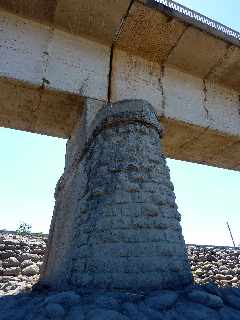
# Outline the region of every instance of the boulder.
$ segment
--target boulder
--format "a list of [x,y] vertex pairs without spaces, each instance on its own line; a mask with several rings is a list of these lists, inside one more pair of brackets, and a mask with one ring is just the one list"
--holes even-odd
[[21,264],[20,263],[16,257],[10,257],[6,259],[5,259],[2,264],[4,268],[5,267],[17,267]]
[[79,295],[72,291],[66,291],[68,292],[63,292],[51,295],[45,299],[44,303],[51,303],[60,304],[68,306],[72,306],[78,304],[80,304],[81,300],[81,298]]
[[22,270],[22,274],[27,276],[31,276],[35,275],[39,273],[39,268],[36,264],[32,264],[32,265],[26,267]]
[[172,291],[163,291],[153,296],[149,297],[145,299],[145,303],[150,307],[158,310],[162,310],[170,308],[175,304],[178,298],[178,294],[176,292]]
[[87,320],[128,320],[130,319],[126,316],[118,312],[113,310],[99,309],[97,307],[97,309],[89,311],[87,314]]
[[193,302],[203,304],[212,308],[219,308],[223,307],[223,300],[219,296],[209,293],[205,291],[199,290],[193,290],[188,294],[188,298]]
[[3,276],[17,276],[19,275],[21,271],[20,267],[11,267],[3,269]]
[[58,320],[64,317],[65,313],[65,311],[63,307],[59,304],[54,303],[50,303],[46,305],[46,310],[47,316],[51,319],[56,319]]

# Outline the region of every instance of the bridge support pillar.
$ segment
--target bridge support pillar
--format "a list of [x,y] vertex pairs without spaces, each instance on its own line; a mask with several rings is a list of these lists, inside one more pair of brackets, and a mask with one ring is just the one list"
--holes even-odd
[[192,277],[187,259],[185,245],[180,224],[180,215],[177,209],[173,188],[160,141],[162,134],[162,128],[151,106],[147,102],[140,100],[128,100],[106,105],[97,113],[95,118],[85,135],[85,142],[82,148],[75,140],[75,146],[79,151],[74,153],[57,188],[55,209],[50,232],[49,251],[42,274],[42,280],[47,280],[53,286],[57,288],[73,287],[86,287],[119,289],[176,288],[191,283]]

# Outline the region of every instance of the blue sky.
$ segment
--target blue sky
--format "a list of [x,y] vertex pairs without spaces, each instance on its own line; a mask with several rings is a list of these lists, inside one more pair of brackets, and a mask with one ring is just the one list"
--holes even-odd
[[[8,129],[0,128],[0,148],[1,152],[0,163],[0,228],[15,229],[21,220],[32,224],[34,231],[48,232],[54,204],[54,191],[56,183],[63,171],[66,140],[39,135]],[[237,172],[172,160],[167,160],[171,170],[171,175],[175,188],[179,210],[182,215],[182,224],[184,236],[187,243],[230,245],[231,241],[226,226],[226,220],[230,222],[236,242],[240,244],[240,216],[239,195],[240,173]],[[228,26],[240,32],[240,22],[239,18],[240,6],[240,0],[183,0],[178,2]]]

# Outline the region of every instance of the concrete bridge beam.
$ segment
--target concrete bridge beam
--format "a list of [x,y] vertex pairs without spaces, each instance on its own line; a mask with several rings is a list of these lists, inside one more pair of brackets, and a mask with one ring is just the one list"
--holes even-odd
[[[32,1],[24,0],[19,1],[19,6],[14,7],[15,1],[0,1],[0,7],[9,11],[0,10],[0,125],[6,127],[67,138],[71,136],[83,111],[84,99],[93,99],[102,103],[119,101],[125,99],[143,99],[151,103],[165,128],[164,144],[166,155],[172,158],[239,170],[240,135],[239,70],[240,49],[234,44],[229,45],[229,39],[223,35],[212,30],[202,30],[199,25],[188,24],[182,19],[150,0],[133,1],[129,7],[130,1],[110,1],[108,11],[105,10],[105,2],[99,1],[97,6],[95,1],[58,1],[58,5],[53,1],[39,0],[39,12]],[[44,9],[49,8],[49,14],[44,15]],[[98,34],[100,29],[102,33],[102,39]],[[83,19],[78,19],[80,13]]]

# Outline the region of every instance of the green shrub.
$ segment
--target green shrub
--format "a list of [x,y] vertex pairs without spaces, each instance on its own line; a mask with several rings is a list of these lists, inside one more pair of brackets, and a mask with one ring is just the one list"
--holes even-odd
[[31,234],[31,230],[32,228],[31,224],[29,224],[25,222],[20,222],[20,223],[16,231],[17,234],[23,236]]

